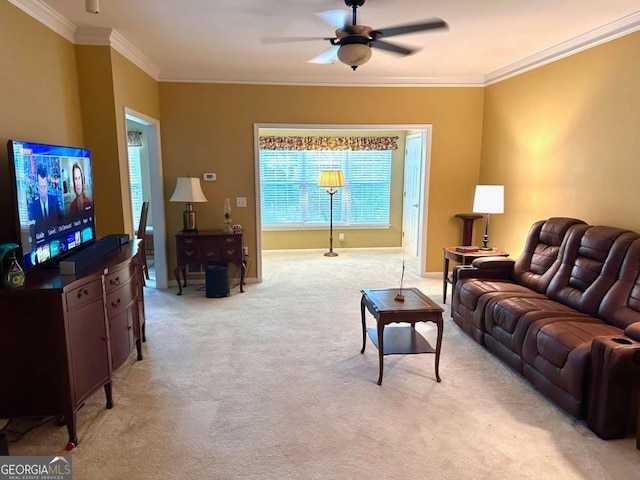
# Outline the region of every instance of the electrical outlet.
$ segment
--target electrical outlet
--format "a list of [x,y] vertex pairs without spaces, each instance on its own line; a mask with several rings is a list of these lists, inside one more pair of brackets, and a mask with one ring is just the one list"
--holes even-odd
[[243,246],[243,255],[245,256],[249,255],[248,247],[247,246]]
[[339,233],[339,240],[340,242],[344,242],[345,238],[344,233]]

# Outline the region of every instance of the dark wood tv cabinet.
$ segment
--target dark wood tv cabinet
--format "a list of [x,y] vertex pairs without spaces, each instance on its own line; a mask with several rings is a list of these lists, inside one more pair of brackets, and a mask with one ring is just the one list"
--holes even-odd
[[[220,230],[194,232],[180,232],[176,234],[176,245],[177,265],[174,271],[175,278],[178,286],[178,295],[182,295],[182,288],[187,286],[186,269],[187,265],[222,265],[235,264],[240,270],[240,292],[244,292],[245,263],[243,253],[243,235],[225,232]],[[184,282],[181,286],[180,273],[182,273]]]
[[14,289],[0,289],[0,384],[0,418],[60,415],[67,427],[69,439],[67,450],[74,448],[78,442],[76,430],[76,413],[90,395],[100,388],[104,387],[107,409],[113,406],[111,381],[113,372],[128,359],[133,350],[137,347],[138,359],[142,359],[141,341],[145,341],[145,327],[142,267],[140,257],[144,252],[135,241],[124,245],[101,256],[76,275],[61,275],[58,268],[43,267],[27,272],[25,286]]

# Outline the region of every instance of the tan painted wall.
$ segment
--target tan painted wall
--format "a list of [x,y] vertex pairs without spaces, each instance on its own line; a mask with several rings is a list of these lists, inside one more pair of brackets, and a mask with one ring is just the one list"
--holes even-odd
[[111,48],[106,46],[86,46],[78,45],[76,49],[82,108],[82,116],[86,147],[91,150],[93,173],[94,177],[94,202],[97,236],[123,232],[123,202],[120,184],[120,174],[118,168],[118,158],[116,120],[114,105],[114,89],[112,73]]
[[115,50],[111,49],[111,55],[113,70],[114,100],[116,127],[119,174],[123,206],[122,216],[124,224],[118,231],[128,233],[132,238],[136,235],[133,230],[132,217],[130,207],[130,187],[128,170],[127,128],[125,118],[125,106],[160,121],[160,111],[158,87],[158,82],[136,66]]
[[76,46],[82,103],[83,121],[87,147],[92,150],[96,203],[96,213],[98,236],[124,232],[134,237],[131,216],[125,114],[125,106],[159,120],[159,102],[157,82],[112,48],[104,46]]
[[579,218],[591,224],[611,225],[640,231],[639,202],[638,198],[640,171],[640,32],[636,32],[486,88],[482,156],[481,183],[505,184],[505,214],[492,216],[490,242],[516,255],[521,252],[528,229],[534,221],[554,216],[567,216]]
[[8,186],[8,157],[6,143],[10,139],[78,146],[83,146],[83,136],[74,45],[7,2],[0,2],[0,98],[0,186],[0,219],[0,243],[15,239],[14,226],[7,221],[14,214],[8,210],[10,203],[10,192]]
[[[472,191],[479,175],[480,143],[482,131],[483,88],[361,88],[168,83],[160,83],[160,95],[165,192],[167,200],[174,191],[176,176],[200,176],[204,172],[217,172],[217,182],[202,183],[208,203],[195,205],[199,228],[221,228],[224,197],[247,196],[248,208],[232,208],[233,221],[245,226],[245,240],[251,255],[255,256],[256,241],[255,178],[253,134],[254,123],[286,124],[378,124],[382,125],[433,124],[433,130],[429,206],[427,271],[441,271],[443,245],[459,243],[461,234],[461,224],[453,214],[470,211]],[[182,229],[182,204],[166,203],[167,215],[169,266],[175,263],[175,243],[171,234]]]
[[[268,129],[264,135],[285,136],[368,136],[374,137],[387,136],[398,136],[397,149],[392,151],[390,197],[390,228],[379,229],[347,228],[334,225],[334,234],[333,243],[334,249],[347,248],[390,247],[398,247],[402,245],[402,198],[404,174],[404,152],[406,131],[387,130],[383,132],[377,131],[355,130],[309,130],[299,131]],[[329,229],[327,228],[308,230],[262,230],[262,250],[293,249],[316,249],[329,247]],[[339,242],[339,232],[345,233],[345,242]],[[326,194],[326,204],[328,210],[330,199]]]

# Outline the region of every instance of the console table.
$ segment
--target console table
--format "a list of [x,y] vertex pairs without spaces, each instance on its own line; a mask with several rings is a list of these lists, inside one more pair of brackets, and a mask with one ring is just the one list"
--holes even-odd
[[[225,232],[220,230],[209,230],[211,231],[187,232],[180,232],[175,235],[176,241],[176,247],[177,265],[174,271],[175,278],[179,289],[177,295],[182,295],[182,286],[187,287],[186,269],[188,265],[198,266],[209,265],[222,265],[235,264],[240,270],[240,292],[244,292],[245,265],[243,255],[243,235]],[[184,282],[181,286],[180,272],[182,272]]]
[[0,310],[2,314],[0,325],[0,418],[58,415],[64,418],[69,436],[67,451],[77,446],[76,414],[87,398],[100,387],[104,387],[107,409],[113,406],[111,381],[113,373],[137,347],[139,361],[142,357],[140,341],[144,341],[144,311],[142,270],[140,257],[145,251],[137,249],[137,242],[131,242],[101,256],[75,275],[61,275],[58,268],[41,267],[27,272],[25,286],[13,289],[0,289]]

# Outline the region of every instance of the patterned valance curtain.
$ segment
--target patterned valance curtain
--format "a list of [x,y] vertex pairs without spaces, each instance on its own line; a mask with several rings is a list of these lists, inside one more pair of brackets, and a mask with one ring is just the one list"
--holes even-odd
[[295,150],[306,151],[329,150],[333,151],[344,150],[358,151],[369,150],[394,150],[398,148],[397,143],[398,137],[339,137],[317,136],[259,136],[259,144],[261,150]]

